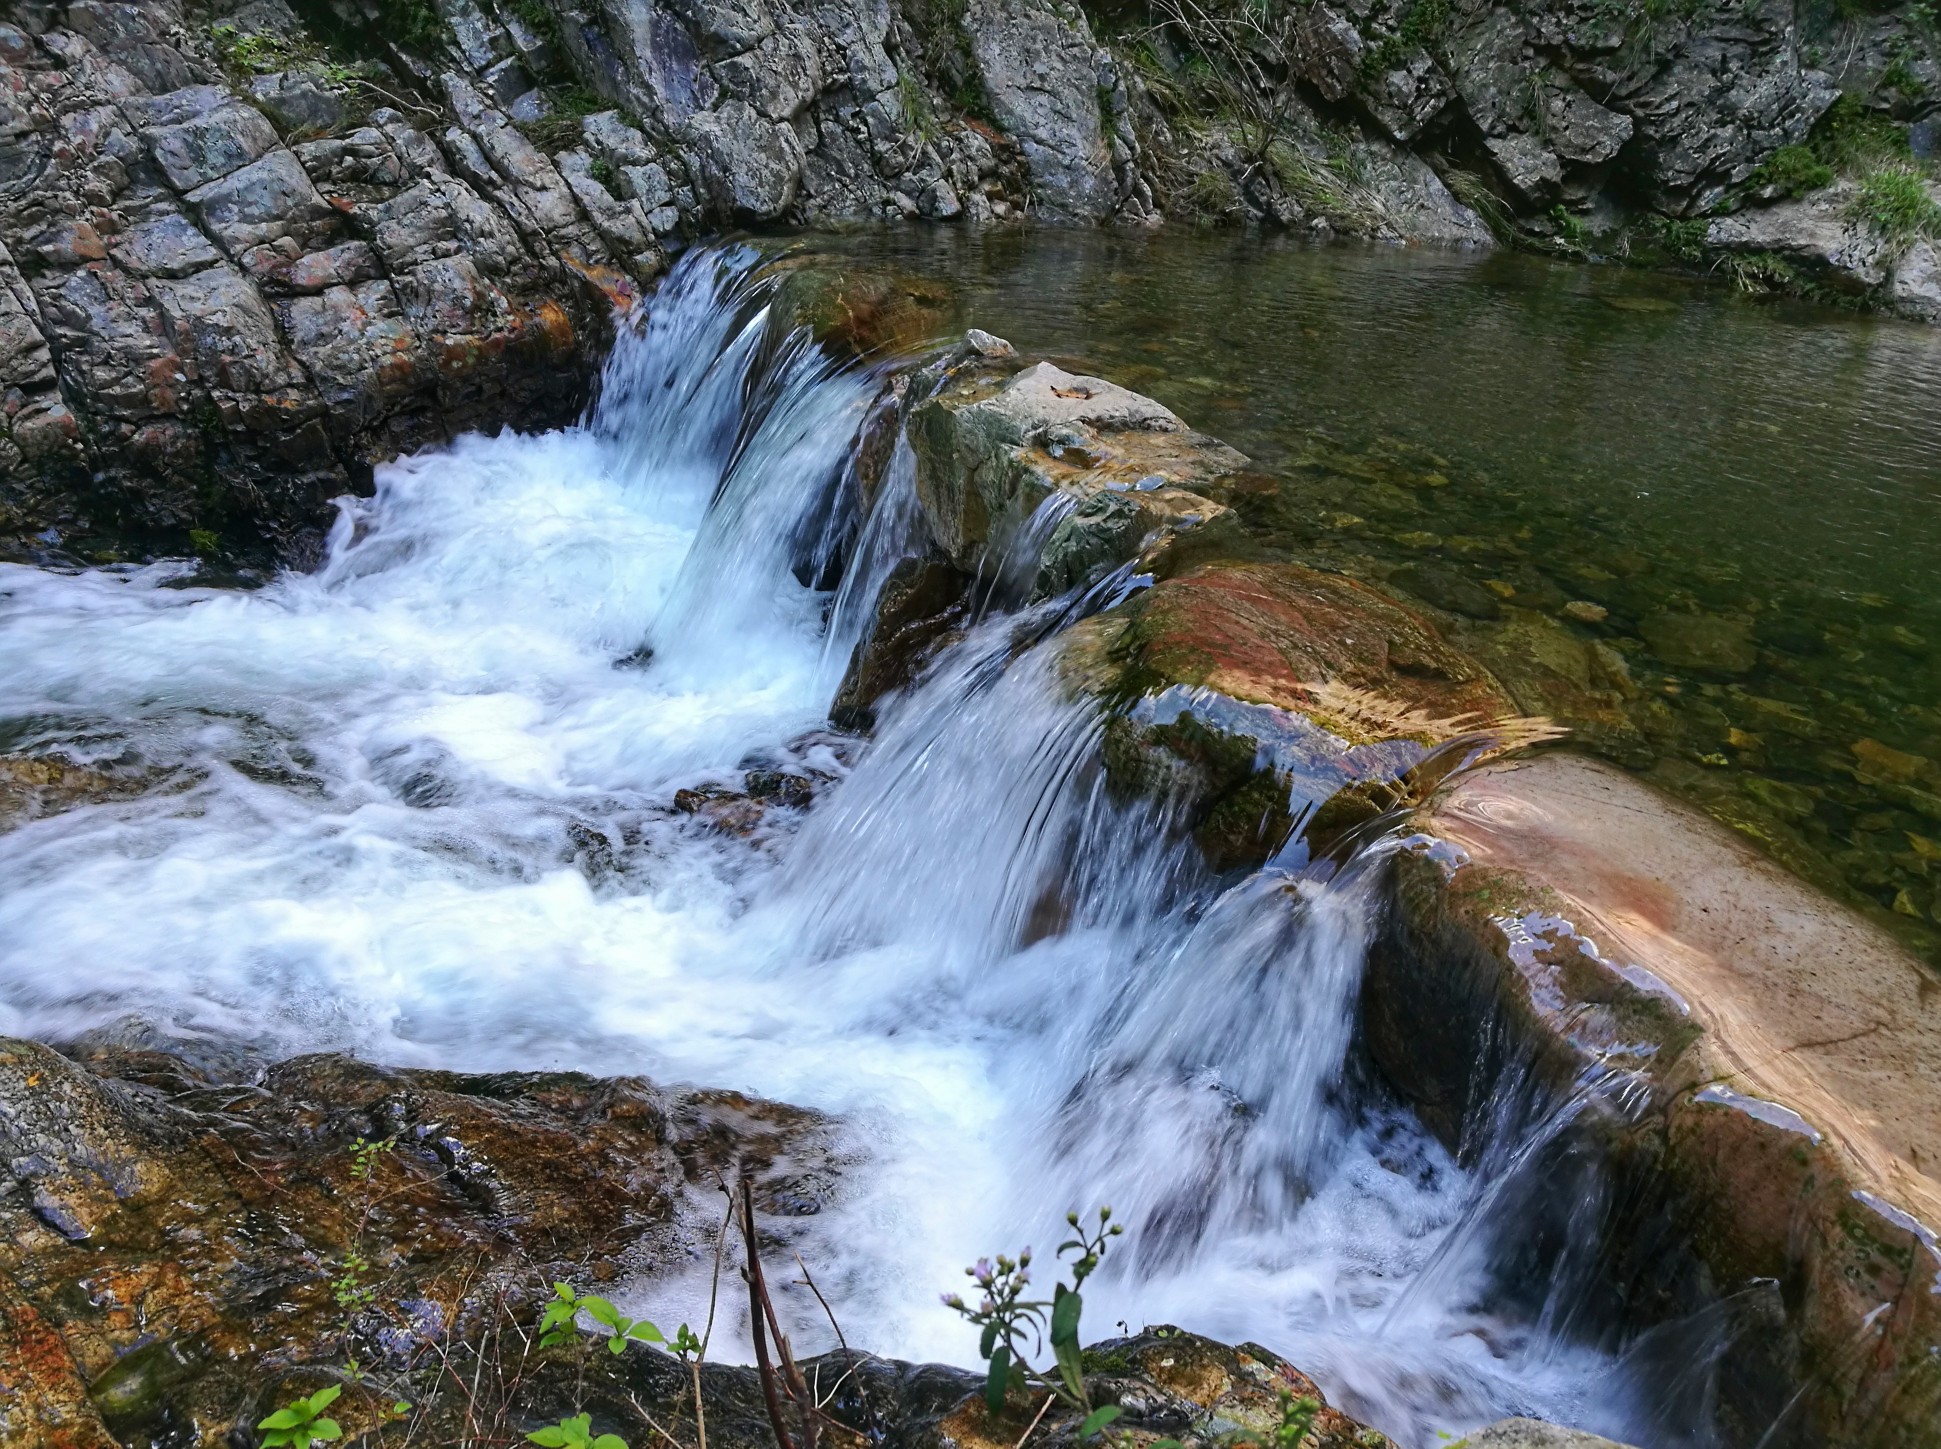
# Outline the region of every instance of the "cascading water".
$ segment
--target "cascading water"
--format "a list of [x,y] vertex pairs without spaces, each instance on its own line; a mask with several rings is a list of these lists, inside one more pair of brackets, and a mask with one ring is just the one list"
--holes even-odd
[[[751,256],[692,255],[663,288],[644,331],[621,338],[587,424],[549,436],[475,438],[380,469],[375,497],[346,504],[322,569],[245,594],[187,586],[184,564],[63,573],[0,566],[0,747],[112,764],[147,788],[0,833],[0,1031],[59,1040],[135,1017],[173,1035],[245,1038],[274,1053],[343,1048],[380,1061],[471,1069],[559,1066],[739,1087],[840,1114],[858,1153],[842,1195],[807,1240],[854,1340],[884,1353],[968,1360],[972,1339],[935,1298],[978,1253],[1046,1239],[1068,1208],[1115,1203],[1133,1232],[1089,1295],[1088,1327],[1162,1320],[1287,1351],[1346,1403],[1411,1445],[1516,1410],[1638,1433],[1630,1382],[1612,1358],[1495,1302],[1489,1265],[1505,1173],[1468,1171],[1347,1069],[1373,896],[1369,858],[1327,884],[1275,869],[1236,884],[1212,881],[1157,807],[1115,805],[1102,788],[1096,706],[1061,682],[1058,601],[984,619],[897,702],[866,750],[823,729],[836,679],[915,523],[910,452],[899,445],[866,519],[835,517],[854,500],[845,467],[879,381],[831,363],[769,314]],[[781,765],[830,780],[798,828],[729,840],[668,808],[675,788],[736,780],[753,765]],[[845,538],[850,562],[832,594],[814,588]]]

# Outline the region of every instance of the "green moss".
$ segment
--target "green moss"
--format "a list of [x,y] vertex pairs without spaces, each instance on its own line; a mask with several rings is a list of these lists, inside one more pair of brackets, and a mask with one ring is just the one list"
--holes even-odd
[[197,556],[204,558],[213,558],[220,552],[220,538],[214,530],[199,527],[188,530],[188,536],[191,547]]
[[1928,191],[1925,176],[1911,164],[1884,166],[1863,178],[1848,214],[1896,247],[1903,248],[1917,240],[1941,234],[1941,210]]
[[1796,197],[1832,185],[1836,172],[1808,145],[1794,144],[1781,147],[1751,175],[1748,184],[1759,189],[1772,188],[1789,197]]
[[562,36],[558,14],[543,0],[499,0],[502,9],[517,17],[531,30],[556,47],[561,44]]

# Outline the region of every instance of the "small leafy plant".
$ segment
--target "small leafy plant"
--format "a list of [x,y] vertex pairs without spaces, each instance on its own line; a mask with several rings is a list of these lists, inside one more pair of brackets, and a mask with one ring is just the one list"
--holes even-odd
[[526,1434],[528,1442],[550,1449],[629,1449],[624,1440],[613,1434],[591,1435],[590,1414],[582,1413]]
[[[1118,1405],[1092,1406],[1085,1384],[1079,1338],[1083,1282],[1099,1267],[1110,1238],[1123,1234],[1123,1225],[1111,1223],[1111,1208],[1102,1207],[1094,1230],[1083,1225],[1078,1212],[1066,1217],[1076,1234],[1056,1250],[1061,1261],[1070,1255],[1071,1284],[1057,1283],[1050,1301],[1029,1299],[1024,1295],[1030,1283],[1031,1250],[1027,1247],[1015,1260],[1001,1255],[994,1262],[985,1258],[965,1271],[984,1292],[975,1308],[957,1294],[944,1295],[943,1302],[982,1330],[978,1351],[988,1364],[985,1393],[986,1407],[993,1417],[1001,1412],[1008,1392],[1028,1390],[1035,1381],[1084,1417],[1078,1431],[1079,1440],[1089,1439],[1122,1415]],[[1048,1339],[1055,1364],[1050,1374],[1031,1366],[1030,1355],[1040,1350]]]
[[[571,1341],[577,1333],[577,1316],[582,1310],[608,1331],[607,1345],[611,1354],[620,1355],[630,1342],[666,1344],[667,1340],[657,1326],[644,1319],[630,1319],[621,1314],[609,1300],[595,1295],[580,1295],[567,1283],[555,1282],[555,1297],[548,1302],[540,1323],[540,1345],[550,1347]],[[700,1348],[699,1342],[684,1323],[677,1333],[672,1349],[683,1356]]]
[[341,1394],[341,1386],[330,1385],[305,1398],[298,1398],[290,1405],[271,1414],[256,1426],[264,1432],[263,1449],[275,1449],[279,1446],[293,1446],[297,1449],[306,1449],[315,1442],[336,1440],[342,1437],[342,1431],[336,1420],[321,1415]]

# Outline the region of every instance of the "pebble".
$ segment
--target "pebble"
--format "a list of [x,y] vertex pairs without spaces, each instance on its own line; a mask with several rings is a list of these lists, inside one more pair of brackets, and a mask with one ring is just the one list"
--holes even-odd
[[1588,624],[1602,623],[1608,616],[1608,609],[1603,606],[1587,600],[1574,600],[1563,605],[1562,614],[1575,621]]

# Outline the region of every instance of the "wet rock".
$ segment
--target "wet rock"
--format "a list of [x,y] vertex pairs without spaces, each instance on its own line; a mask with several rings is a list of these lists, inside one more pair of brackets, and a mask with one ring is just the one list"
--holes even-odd
[[1210,498],[1248,465],[1244,456],[1187,426],[1159,403],[1099,378],[1074,375],[1045,362],[1022,369],[1011,359],[975,357],[957,367],[910,415],[909,432],[917,463],[917,491],[932,538],[954,568],[995,581],[998,588],[1027,597],[1060,592],[1188,532],[1201,536],[1233,526],[1228,508]]
[[1529,1418],[1514,1418],[1501,1421],[1470,1433],[1451,1445],[1451,1449],[1626,1449],[1616,1442],[1585,1431],[1572,1429]]
[[1751,626],[1748,620],[1720,616],[1660,611],[1644,618],[1638,630],[1659,658],[1672,667],[1725,675],[1738,675],[1750,672],[1758,659]]
[[[1626,1106],[1591,1110],[1586,1147],[1653,1206],[1633,1222],[1676,1222],[1691,1233],[1692,1269],[1661,1261],[1651,1294],[1769,1292],[1769,1324],[1737,1340],[1738,1370],[1724,1385],[1726,1414],[1739,1423],[1770,1425],[1797,1388],[1807,1442],[1857,1446],[1929,1433],[1941,1406],[1941,1386],[1920,1368],[1941,1351],[1941,1242],[1941,999],[1926,968],[1882,933],[1763,857],[1733,832],[1612,768],[1557,753],[1464,776],[1419,821],[1441,844],[1396,860],[1392,910],[1371,955],[1363,1011],[1374,1059],[1435,1130],[1453,1141],[1474,1128],[1493,1095],[1531,1074],[1558,1094],[1615,1072]],[[1638,1263],[1636,1241],[1612,1242],[1613,1261]],[[1874,1315],[1888,1302],[1906,1306],[1892,1321]],[[1631,1266],[1625,1292],[1648,1291]],[[1864,1335],[1871,1351],[1856,1357],[1846,1347]]]
[[53,756],[0,756],[0,830],[6,830],[30,820],[56,814],[79,805],[140,792],[157,782],[141,772],[114,771],[77,765]]
[[1089,685],[1119,705],[1107,734],[1107,764],[1121,789],[1178,800],[1209,860],[1220,868],[1255,862],[1279,849],[1300,826],[1313,853],[1330,852],[1375,820],[1421,798],[1451,771],[1499,748],[1544,737],[1547,725],[1520,717],[1512,700],[1481,666],[1447,643],[1426,620],[1353,580],[1294,565],[1215,564],[1173,578],[1085,627],[1084,651],[1097,664]]
[[34,1413],[67,1415],[81,1444],[92,1421],[151,1433],[168,1424],[255,1422],[249,1405],[290,1365],[361,1361],[386,1373],[407,1373],[433,1342],[479,1332],[510,1314],[523,1319],[557,1276],[582,1284],[685,1267],[690,1255],[710,1251],[720,1217],[717,1179],[754,1173],[759,1211],[791,1218],[828,1200],[840,1181],[832,1125],[813,1114],[724,1092],[660,1090],[642,1081],[546,1073],[483,1075],[388,1071],[341,1057],[313,1056],[273,1065],[172,1052],[127,1035],[77,1046],[70,1057],[25,1041],[0,1043],[0,1157],[12,1188],[0,1207],[0,1338],[40,1335],[46,1350],[24,1385],[12,1354],[0,1369]]
[[879,595],[874,623],[857,647],[831,709],[831,720],[844,729],[870,729],[874,724],[876,707],[881,698],[912,686],[928,659],[966,623],[971,580],[939,558],[906,559],[893,572]]

